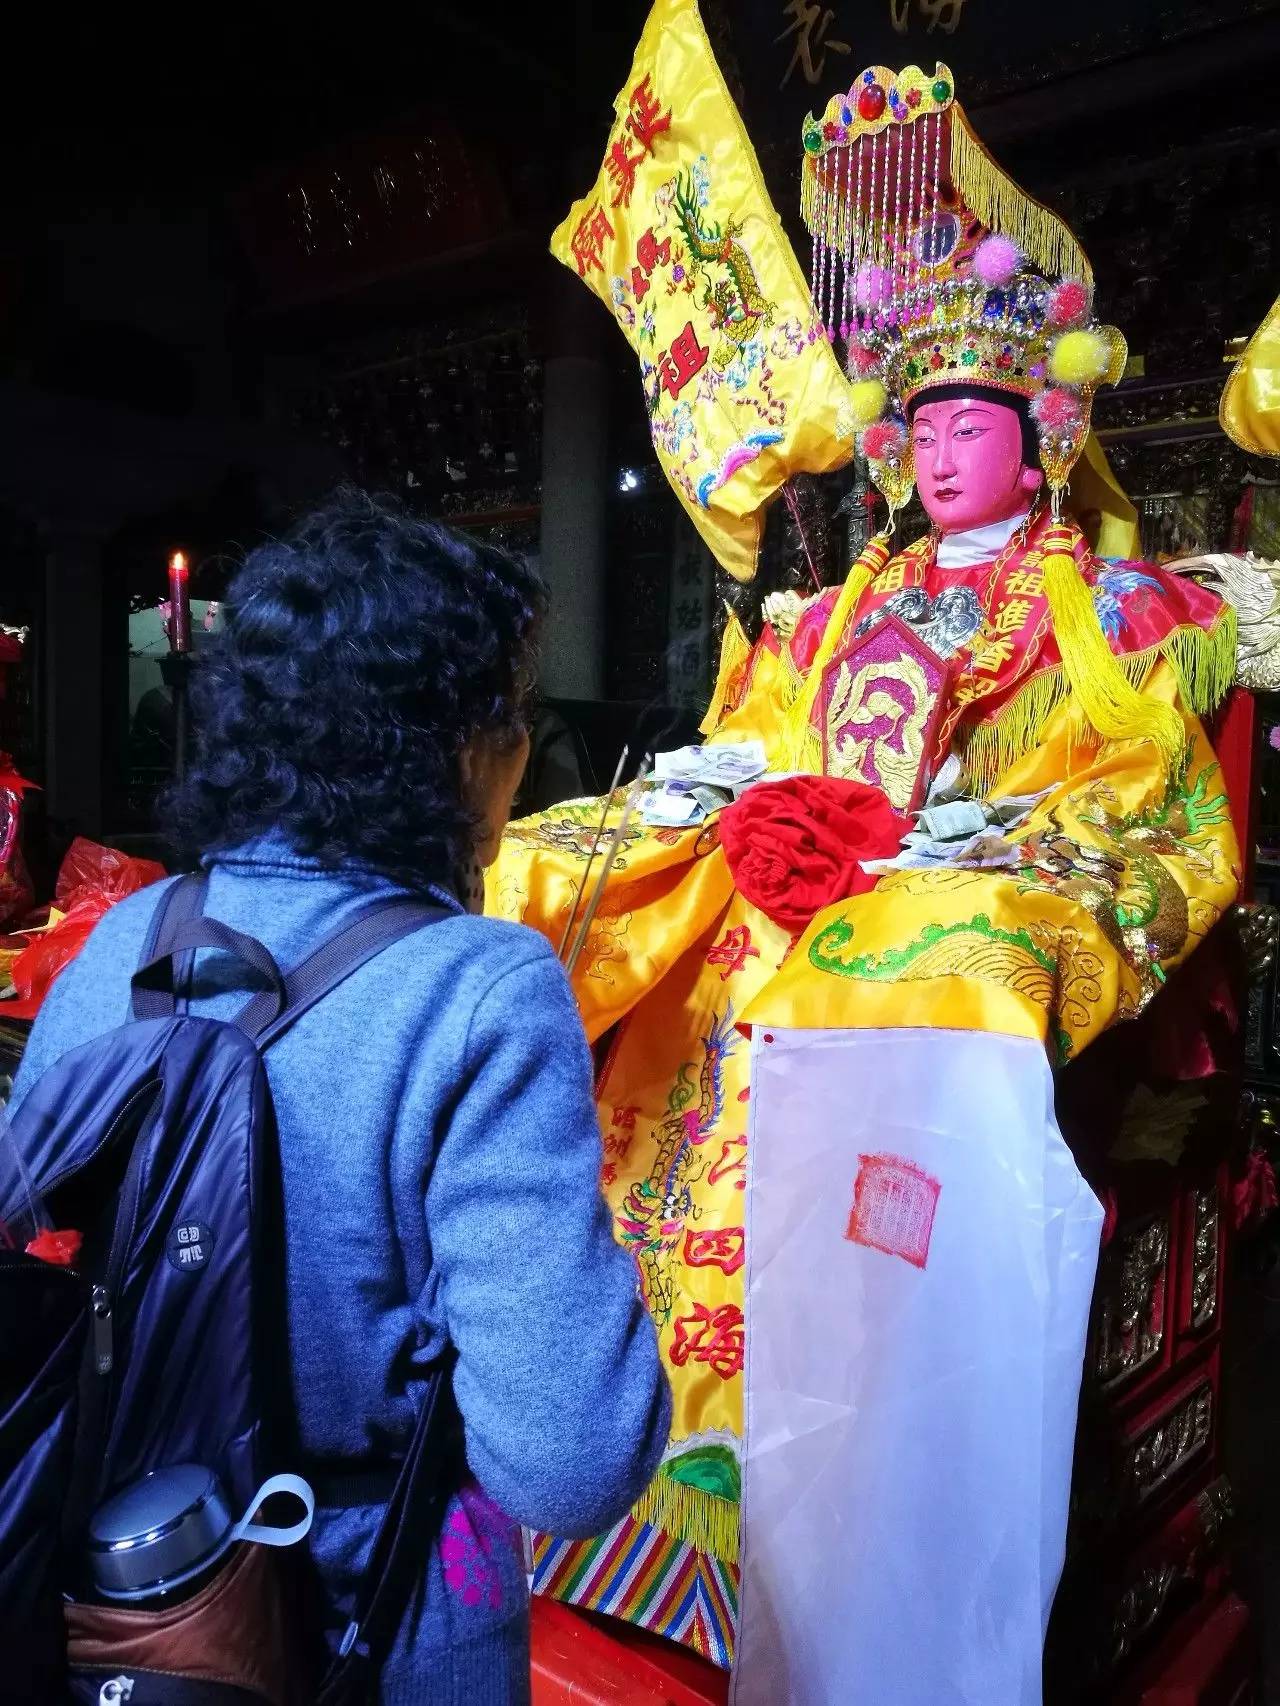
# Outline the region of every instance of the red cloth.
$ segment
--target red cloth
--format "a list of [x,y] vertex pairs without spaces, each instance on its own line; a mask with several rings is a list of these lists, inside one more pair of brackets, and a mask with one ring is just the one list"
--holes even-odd
[[100,918],[112,905],[167,875],[164,867],[155,861],[137,859],[78,836],[66,854],[56,883],[54,904],[65,916],[50,930],[35,937],[14,962],[10,973],[18,998],[0,1005],[0,1016],[17,1019],[33,1019],[54,979],[77,954]]
[[22,793],[35,786],[17,772],[11,755],[0,750],[0,795],[8,795],[8,799],[0,798],[0,930],[21,918],[30,910],[35,899],[19,840]]
[[814,775],[756,784],[720,816],[720,838],[736,885],[745,898],[786,930],[799,932],[822,908],[872,888],[876,879],[861,868],[861,861],[895,856],[910,823],[896,815],[879,791],[861,783]]
[[26,1245],[26,1253],[57,1266],[71,1266],[79,1253],[82,1243],[82,1234],[74,1230],[57,1230],[47,1229],[42,1231]]
[[840,588],[830,588],[807,605],[798,622],[791,643],[791,654],[797,668],[803,672],[809,668],[821,642],[828,621],[833,611]]
[[1257,836],[1256,814],[1259,791],[1255,786],[1257,761],[1258,707],[1252,694],[1236,686],[1206,723],[1205,731],[1221,767],[1243,865],[1241,900],[1250,900],[1253,892],[1253,865]]
[[1142,1031],[1146,1047],[1145,1077],[1151,1082],[1181,1083],[1203,1079],[1219,1072],[1232,1070],[1237,1062],[1239,954],[1226,926],[1214,929],[1188,961],[1174,972],[1170,981],[1143,1016]]
[[1236,1231],[1242,1231],[1261,1223],[1277,1206],[1279,1200],[1275,1174],[1269,1158],[1264,1149],[1256,1148],[1250,1151],[1244,1175],[1234,1182],[1232,1190],[1234,1227]]
[[24,792],[37,786],[18,773],[12,756],[8,752],[0,751],[0,788],[14,793],[20,796]]
[[1103,1196],[1104,1218],[1101,1234],[1101,1248],[1105,1249],[1112,1242],[1117,1228],[1119,1215],[1117,1194],[1113,1188],[1107,1188]]
[[[1245,982],[1239,947],[1229,921],[1224,920],[1176,973],[1145,1014],[1140,1024],[1146,1051],[1145,1078],[1151,1082],[1187,1082],[1238,1068],[1240,997]],[[1256,833],[1251,822],[1256,713],[1253,696],[1234,688],[1205,727],[1220,764],[1244,866],[1241,899],[1251,892],[1250,862]]]

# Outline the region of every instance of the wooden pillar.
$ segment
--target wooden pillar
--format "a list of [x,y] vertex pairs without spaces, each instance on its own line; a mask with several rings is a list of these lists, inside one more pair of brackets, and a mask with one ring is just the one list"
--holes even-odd
[[541,566],[551,591],[551,607],[542,644],[542,690],[551,697],[593,699],[601,698],[604,676],[605,626],[605,555],[609,410],[609,371],[603,356],[603,338],[611,328],[604,307],[564,268],[549,278],[542,437]]

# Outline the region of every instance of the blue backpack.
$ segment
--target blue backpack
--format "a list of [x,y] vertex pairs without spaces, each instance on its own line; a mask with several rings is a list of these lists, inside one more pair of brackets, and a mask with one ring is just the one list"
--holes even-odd
[[[387,1512],[339,1654],[330,1662],[292,1574],[256,1547],[233,1547],[228,1560],[252,1557],[255,1634],[246,1628],[244,1662],[212,1663],[207,1603],[219,1605],[225,1638],[229,1574],[186,1603],[154,1612],[82,1604],[91,1519],[107,1500],[154,1471],[195,1464],[216,1475],[247,1539],[273,1538],[251,1520],[270,1476],[302,1462],[292,1420],[276,1128],[262,1054],[296,1019],[386,946],[447,914],[405,896],[373,904],[284,977],[262,944],[202,915],[206,881],[192,876],[172,883],[161,899],[132,988],[132,1021],[64,1056],[33,1085],[12,1120],[9,1177],[0,1164],[0,1695],[6,1703],[129,1702],[129,1706],[276,1706],[302,1701],[341,1706],[367,1699],[440,1523],[445,1494],[437,1468],[450,1405],[447,1366],[430,1382],[409,1450],[386,1474]],[[198,948],[225,950],[253,968],[267,984],[229,1023],[190,1015],[180,994]],[[57,1267],[14,1248],[4,1234],[32,1190],[56,1228],[80,1230],[84,1240],[75,1268]]]

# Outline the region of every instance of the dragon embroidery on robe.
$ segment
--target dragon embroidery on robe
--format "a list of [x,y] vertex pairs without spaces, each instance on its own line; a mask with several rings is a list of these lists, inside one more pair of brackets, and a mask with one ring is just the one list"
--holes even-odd
[[1161,963],[1182,954],[1192,927],[1187,898],[1166,860],[1172,857],[1185,861],[1204,877],[1213,875],[1212,848],[1207,852],[1195,845],[1205,832],[1228,821],[1226,793],[1209,794],[1209,784],[1219,766],[1205,765],[1191,786],[1184,777],[1176,782],[1159,808],[1125,816],[1114,816],[1115,792],[1106,783],[1096,782],[1072,805],[1079,820],[1096,831],[1104,846],[1082,844],[1063,827],[1057,807],[1046,813],[1047,827],[1020,844],[1023,877],[1067,895],[1089,909],[1103,934],[1137,974],[1147,999],[1166,981]]
[[703,1057],[696,1088],[692,1082],[693,1062],[683,1063],[668,1098],[668,1113],[654,1129],[655,1155],[648,1174],[630,1188],[617,1217],[620,1242],[634,1251],[638,1263],[646,1302],[657,1320],[669,1322],[676,1301],[672,1264],[688,1220],[697,1215],[691,1186],[707,1172],[708,1159],[702,1147],[713,1133],[724,1107],[723,1063],[739,1041],[731,1006],[714,1021],[702,1041]]
[[[509,825],[504,835],[515,845],[562,854],[585,863],[590,861],[598,845],[599,833],[600,801],[565,801],[526,819]],[[627,868],[626,853],[644,838],[639,824],[624,831],[619,841],[615,868],[621,871]]]

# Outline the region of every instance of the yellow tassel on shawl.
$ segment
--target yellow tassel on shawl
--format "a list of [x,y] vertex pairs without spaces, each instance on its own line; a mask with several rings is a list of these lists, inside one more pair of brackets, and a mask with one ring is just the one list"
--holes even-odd
[[1184,703],[1198,717],[1203,717],[1218,706],[1235,682],[1237,667],[1238,619],[1235,607],[1224,603],[1219,619],[1209,632],[1196,628],[1176,630],[1162,645],[1161,652],[1169,661],[1175,673]]
[[999,712],[966,730],[963,726],[955,732],[954,745],[970,781],[979,793],[986,793],[1010,766],[1022,758],[1033,748],[1044,725],[1066,696],[1067,691],[1061,668],[1042,671],[1017,692]]
[[667,1534],[723,1561],[737,1563],[740,1543],[740,1508],[737,1501],[719,1496],[675,1479],[660,1471],[633,1509],[633,1516],[660,1529]]
[[721,642],[719,665],[713,695],[707,711],[699,727],[701,733],[706,736],[713,734],[724,713],[726,703],[735,684],[735,679],[750,655],[751,649],[750,643],[738,617],[726,600],[727,618]]
[[1107,644],[1090,590],[1080,574],[1071,551],[1073,531],[1065,527],[1053,527],[1046,536],[1041,570],[1056,640],[1062,656],[1065,679],[1082,718],[1103,741],[1149,740],[1156,746],[1171,769],[1176,764],[1185,742],[1184,722],[1172,706],[1140,694]]
[[[988,793],[1008,768],[1022,759],[1042,740],[1045,725],[1071,693],[1061,665],[1035,674],[996,714],[966,729],[962,726],[955,736],[955,748],[973,785],[981,793]],[[1135,691],[1142,688],[1153,668],[1163,657],[1174,671],[1184,705],[1197,717],[1204,717],[1219,704],[1234,680],[1236,649],[1236,615],[1226,605],[1212,629],[1177,628],[1159,645],[1113,659],[1125,680]]]
[[788,756],[787,767],[794,770],[821,770],[821,756],[811,727],[812,715],[825,670],[832,660],[846,628],[870,582],[889,560],[891,549],[888,534],[874,536],[850,569],[824,630],[823,636],[796,700],[788,713],[783,749]]
[[1012,239],[1035,266],[1052,277],[1069,276],[1092,283],[1092,268],[1080,244],[1064,221],[1028,194],[998,165],[972,130],[962,109],[957,105],[951,108],[950,139],[951,176],[965,204],[987,228]]

